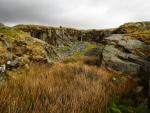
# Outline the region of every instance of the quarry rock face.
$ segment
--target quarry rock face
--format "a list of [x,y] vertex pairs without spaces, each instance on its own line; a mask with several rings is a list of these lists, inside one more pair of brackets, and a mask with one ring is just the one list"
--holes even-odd
[[35,37],[39,39],[43,40],[52,45],[57,46],[69,45],[70,43],[78,41],[90,41],[99,42],[103,40],[104,38],[105,37],[110,36],[114,30],[115,29],[98,30],[79,30],[71,28],[67,28],[63,27],[58,28],[42,26],[30,25],[19,25],[15,26],[15,28],[23,31],[28,33],[33,37]]

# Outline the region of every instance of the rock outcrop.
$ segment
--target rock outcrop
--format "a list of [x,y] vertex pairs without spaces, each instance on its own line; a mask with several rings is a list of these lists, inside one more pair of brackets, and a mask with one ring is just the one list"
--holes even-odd
[[134,75],[142,75],[142,77],[144,73],[146,76],[149,72],[150,74],[150,37],[150,22],[139,22],[135,23],[128,23],[121,26],[112,33],[116,33],[118,34],[114,34],[109,37],[105,38],[102,43],[103,44],[103,48],[101,50],[100,57],[102,66],[103,66],[112,70],[113,70],[124,73]]
[[131,36],[127,36],[119,34],[117,36],[117,34],[106,38],[103,43],[104,43],[101,55],[102,58],[99,59],[103,59],[101,61],[102,66],[103,66],[109,69],[120,72],[133,75],[138,75],[142,72],[146,74],[146,73],[150,67],[150,60],[148,55],[146,54],[148,53],[150,49],[150,45],[147,44],[139,40],[133,39],[129,37]]
[[123,25],[113,32],[118,34],[114,34],[104,39],[101,43],[102,45],[100,51],[99,57],[101,66],[113,71],[126,74],[129,75],[135,75],[129,77],[135,78],[136,76],[139,80],[138,79],[138,83],[144,87],[143,91],[139,90],[145,94],[143,95],[149,98],[147,99],[150,106],[150,102],[150,57],[150,22],[140,22],[136,23],[130,23]]
[[136,23],[128,23],[121,26],[112,33],[117,33],[115,34],[110,35],[112,36],[107,37],[101,42],[101,46],[99,49],[99,57],[100,65],[103,67],[115,72],[125,74],[129,76],[129,78],[136,82],[139,85],[136,92],[141,95],[142,93],[147,99],[149,104],[150,102],[150,22],[140,22]]
[[57,54],[55,53],[55,49],[50,45],[43,41],[32,37],[26,33],[9,27],[3,27],[1,28],[0,29],[0,73],[3,73],[8,70],[11,70],[24,67],[29,67],[26,65],[28,65],[32,62],[47,62],[51,63],[56,57],[57,59]]

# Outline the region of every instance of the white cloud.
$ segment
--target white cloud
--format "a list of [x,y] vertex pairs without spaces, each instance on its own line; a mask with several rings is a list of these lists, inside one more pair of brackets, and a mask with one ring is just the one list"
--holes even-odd
[[150,12],[149,14],[150,6],[150,1],[148,0],[96,0],[0,0],[0,22],[8,23],[9,24],[28,23],[43,24],[55,26],[59,26],[59,25],[71,27],[88,28],[103,28],[116,27],[126,22],[133,21],[144,21],[144,20],[148,21],[150,18]]

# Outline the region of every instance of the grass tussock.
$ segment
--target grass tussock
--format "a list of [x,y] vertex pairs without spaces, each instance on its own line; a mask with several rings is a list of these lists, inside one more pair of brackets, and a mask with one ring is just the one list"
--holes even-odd
[[[26,75],[16,78],[10,78],[10,80],[0,86],[0,113],[105,113],[107,109],[107,106],[114,95],[120,95],[124,93],[132,91],[133,89],[129,87],[129,81],[119,82],[121,83],[115,83],[111,80],[113,76],[120,76],[114,73],[111,73],[103,69],[100,69],[96,67],[86,65],[80,62],[74,63],[66,63],[68,64],[60,63],[55,65],[50,68],[50,67],[46,65],[32,64],[30,71]],[[120,94],[116,92],[121,92]]]

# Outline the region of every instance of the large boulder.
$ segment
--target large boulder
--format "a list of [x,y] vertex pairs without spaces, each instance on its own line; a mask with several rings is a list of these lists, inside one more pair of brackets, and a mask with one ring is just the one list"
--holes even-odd
[[102,45],[103,43],[103,49],[101,49],[100,56],[101,65],[112,70],[128,74],[135,75],[144,75],[142,74],[148,75],[150,72],[150,22],[137,22],[133,23],[128,23],[121,26],[112,33],[116,33],[107,38],[103,40]]
[[113,35],[109,37],[107,37],[104,41],[104,47],[101,52],[102,52],[101,55],[102,58],[100,58],[101,60],[101,65],[111,70],[120,72],[133,75],[137,75],[141,74],[141,72],[146,73],[150,67],[150,61],[148,53],[150,49],[150,45],[143,42],[139,40],[133,39],[128,36],[117,34],[119,35]]

